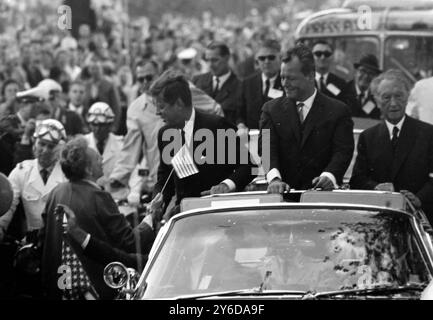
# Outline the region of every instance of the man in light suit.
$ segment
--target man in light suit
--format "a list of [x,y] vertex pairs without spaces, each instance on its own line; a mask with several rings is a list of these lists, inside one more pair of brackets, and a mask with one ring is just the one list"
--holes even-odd
[[424,122],[415,119],[405,114],[406,106],[411,88],[403,73],[397,70],[389,70],[380,76],[380,81],[378,87],[378,102],[384,118],[383,122],[362,132],[358,142],[358,152],[350,184],[352,188],[365,189],[372,189],[390,191],[402,191],[418,206],[423,208],[431,223],[433,220],[433,126]]
[[[87,119],[91,132],[85,136],[90,148],[97,150],[102,157],[103,179],[98,182],[105,187],[109,180],[110,176],[114,169],[119,159],[123,144],[123,137],[113,134],[111,131],[115,116],[109,105],[103,102],[96,102],[89,108]],[[140,177],[138,173],[140,166],[136,165],[129,179],[129,186],[130,192],[139,195],[141,191],[142,177]],[[117,190],[117,192],[120,196],[122,190]],[[129,192],[124,189],[127,194]]]
[[256,55],[256,61],[260,70],[261,71],[247,78],[242,82],[241,91],[240,102],[237,119],[238,134],[242,135],[250,129],[258,129],[261,110],[264,103],[275,98],[281,97],[284,93],[282,88],[280,75],[281,55],[281,46],[277,40],[266,40],[261,46]]
[[225,118],[232,124],[236,124],[237,110],[239,101],[240,87],[240,81],[229,67],[230,51],[226,44],[219,42],[212,42],[207,48],[205,54],[207,60],[211,71],[193,78],[193,82],[195,86],[202,90],[220,104],[223,110]]
[[34,135],[35,141],[33,147],[35,159],[30,160],[26,160],[20,163],[13,169],[8,178],[12,186],[14,193],[14,198],[11,206],[7,213],[0,218],[0,241],[1,241],[12,220],[20,200],[22,201],[26,218],[26,231],[31,232],[37,230],[42,227],[42,213],[49,193],[59,184],[66,180],[58,162],[58,154],[60,145],[66,140],[66,133],[62,124],[56,120],[52,119],[48,119],[43,121],[36,129]]
[[[314,60],[311,50],[303,45],[298,45],[283,54],[281,73],[282,84],[287,96],[269,101],[263,106],[260,127],[259,146],[263,145],[261,141],[265,135],[269,134],[270,142],[269,167],[267,171],[268,193],[282,193],[290,188],[303,189],[314,187],[326,190],[331,190],[341,183],[344,174],[351,161],[354,147],[353,132],[353,124],[348,107],[336,99],[330,98],[319,92],[315,87],[315,69]],[[269,156],[264,153],[262,157]]]

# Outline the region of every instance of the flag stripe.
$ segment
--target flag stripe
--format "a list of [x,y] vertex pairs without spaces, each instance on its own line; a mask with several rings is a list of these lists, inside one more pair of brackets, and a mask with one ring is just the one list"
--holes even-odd
[[185,144],[183,146],[173,158],[172,161],[173,168],[174,168],[178,177],[182,179],[183,178],[193,175],[199,172],[199,171],[194,162]]

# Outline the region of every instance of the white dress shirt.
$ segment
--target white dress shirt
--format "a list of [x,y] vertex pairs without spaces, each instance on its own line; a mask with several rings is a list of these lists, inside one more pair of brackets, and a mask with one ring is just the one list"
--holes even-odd
[[399,129],[397,135],[397,137],[399,137],[401,132],[402,126],[406,117],[407,116],[403,116],[403,117],[396,125],[392,124],[386,120],[385,121],[387,128],[389,132],[390,139],[392,139],[393,129],[395,126]]
[[[189,120],[187,120],[183,129],[185,133],[185,142],[188,148],[192,145],[192,144],[194,124],[196,112],[195,112],[194,108],[192,108],[192,112],[190,117]],[[230,179],[225,179],[225,180],[221,182],[225,184],[229,187],[230,192],[236,190],[236,184]]]
[[261,75],[262,81],[262,91],[264,94],[266,87],[266,80],[269,79],[270,85],[269,89],[270,88],[273,88],[275,84],[276,79],[278,75],[277,73],[273,78],[269,78],[262,73]]
[[217,83],[217,78],[219,79],[218,90],[220,90],[225,82],[227,81],[231,74],[231,71],[229,71],[229,72],[223,75],[219,76],[218,77],[214,75],[213,78],[213,90],[215,91]]
[[[315,89],[313,94],[310,97],[303,101],[297,101],[296,104],[303,103],[304,105],[302,109],[303,115],[303,119],[306,119],[311,108],[314,102],[315,98],[317,94],[317,90]],[[270,183],[273,179],[278,178],[281,180],[281,175],[278,169],[277,168],[273,168],[266,174],[267,182]],[[322,172],[320,176],[325,176],[329,178],[332,181],[335,188],[339,188],[338,187],[335,176],[332,173],[328,172]]]
[[320,79],[323,76],[323,80],[325,84],[327,83],[327,79],[329,74],[329,72],[325,74],[321,74],[317,72],[315,74],[315,79],[317,84],[318,84],[321,90],[322,90],[324,89],[320,87],[321,86]]

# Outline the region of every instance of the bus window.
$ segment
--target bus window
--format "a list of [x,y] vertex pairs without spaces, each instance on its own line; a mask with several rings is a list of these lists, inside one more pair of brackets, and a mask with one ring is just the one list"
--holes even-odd
[[[354,69],[353,64],[358,61],[363,54],[375,54],[379,59],[379,38],[372,36],[359,36],[355,37],[351,36],[344,36],[340,37],[331,37],[327,38],[321,37],[320,39],[330,43],[335,47],[334,56],[334,63],[333,72],[346,80],[352,80]],[[309,38],[302,42],[311,47],[319,38]]]
[[397,36],[390,36],[385,43],[385,70],[391,68],[396,68],[401,70],[414,82],[420,79],[433,76],[433,55],[430,53],[433,52],[433,37]]

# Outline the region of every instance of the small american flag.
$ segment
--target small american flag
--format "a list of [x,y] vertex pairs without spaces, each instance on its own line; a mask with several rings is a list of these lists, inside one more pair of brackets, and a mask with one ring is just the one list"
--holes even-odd
[[173,158],[171,162],[173,167],[176,172],[177,176],[181,179],[185,178],[192,175],[197,174],[199,171],[192,159],[191,155],[186,146],[187,145],[183,145],[181,149],[179,151]]

